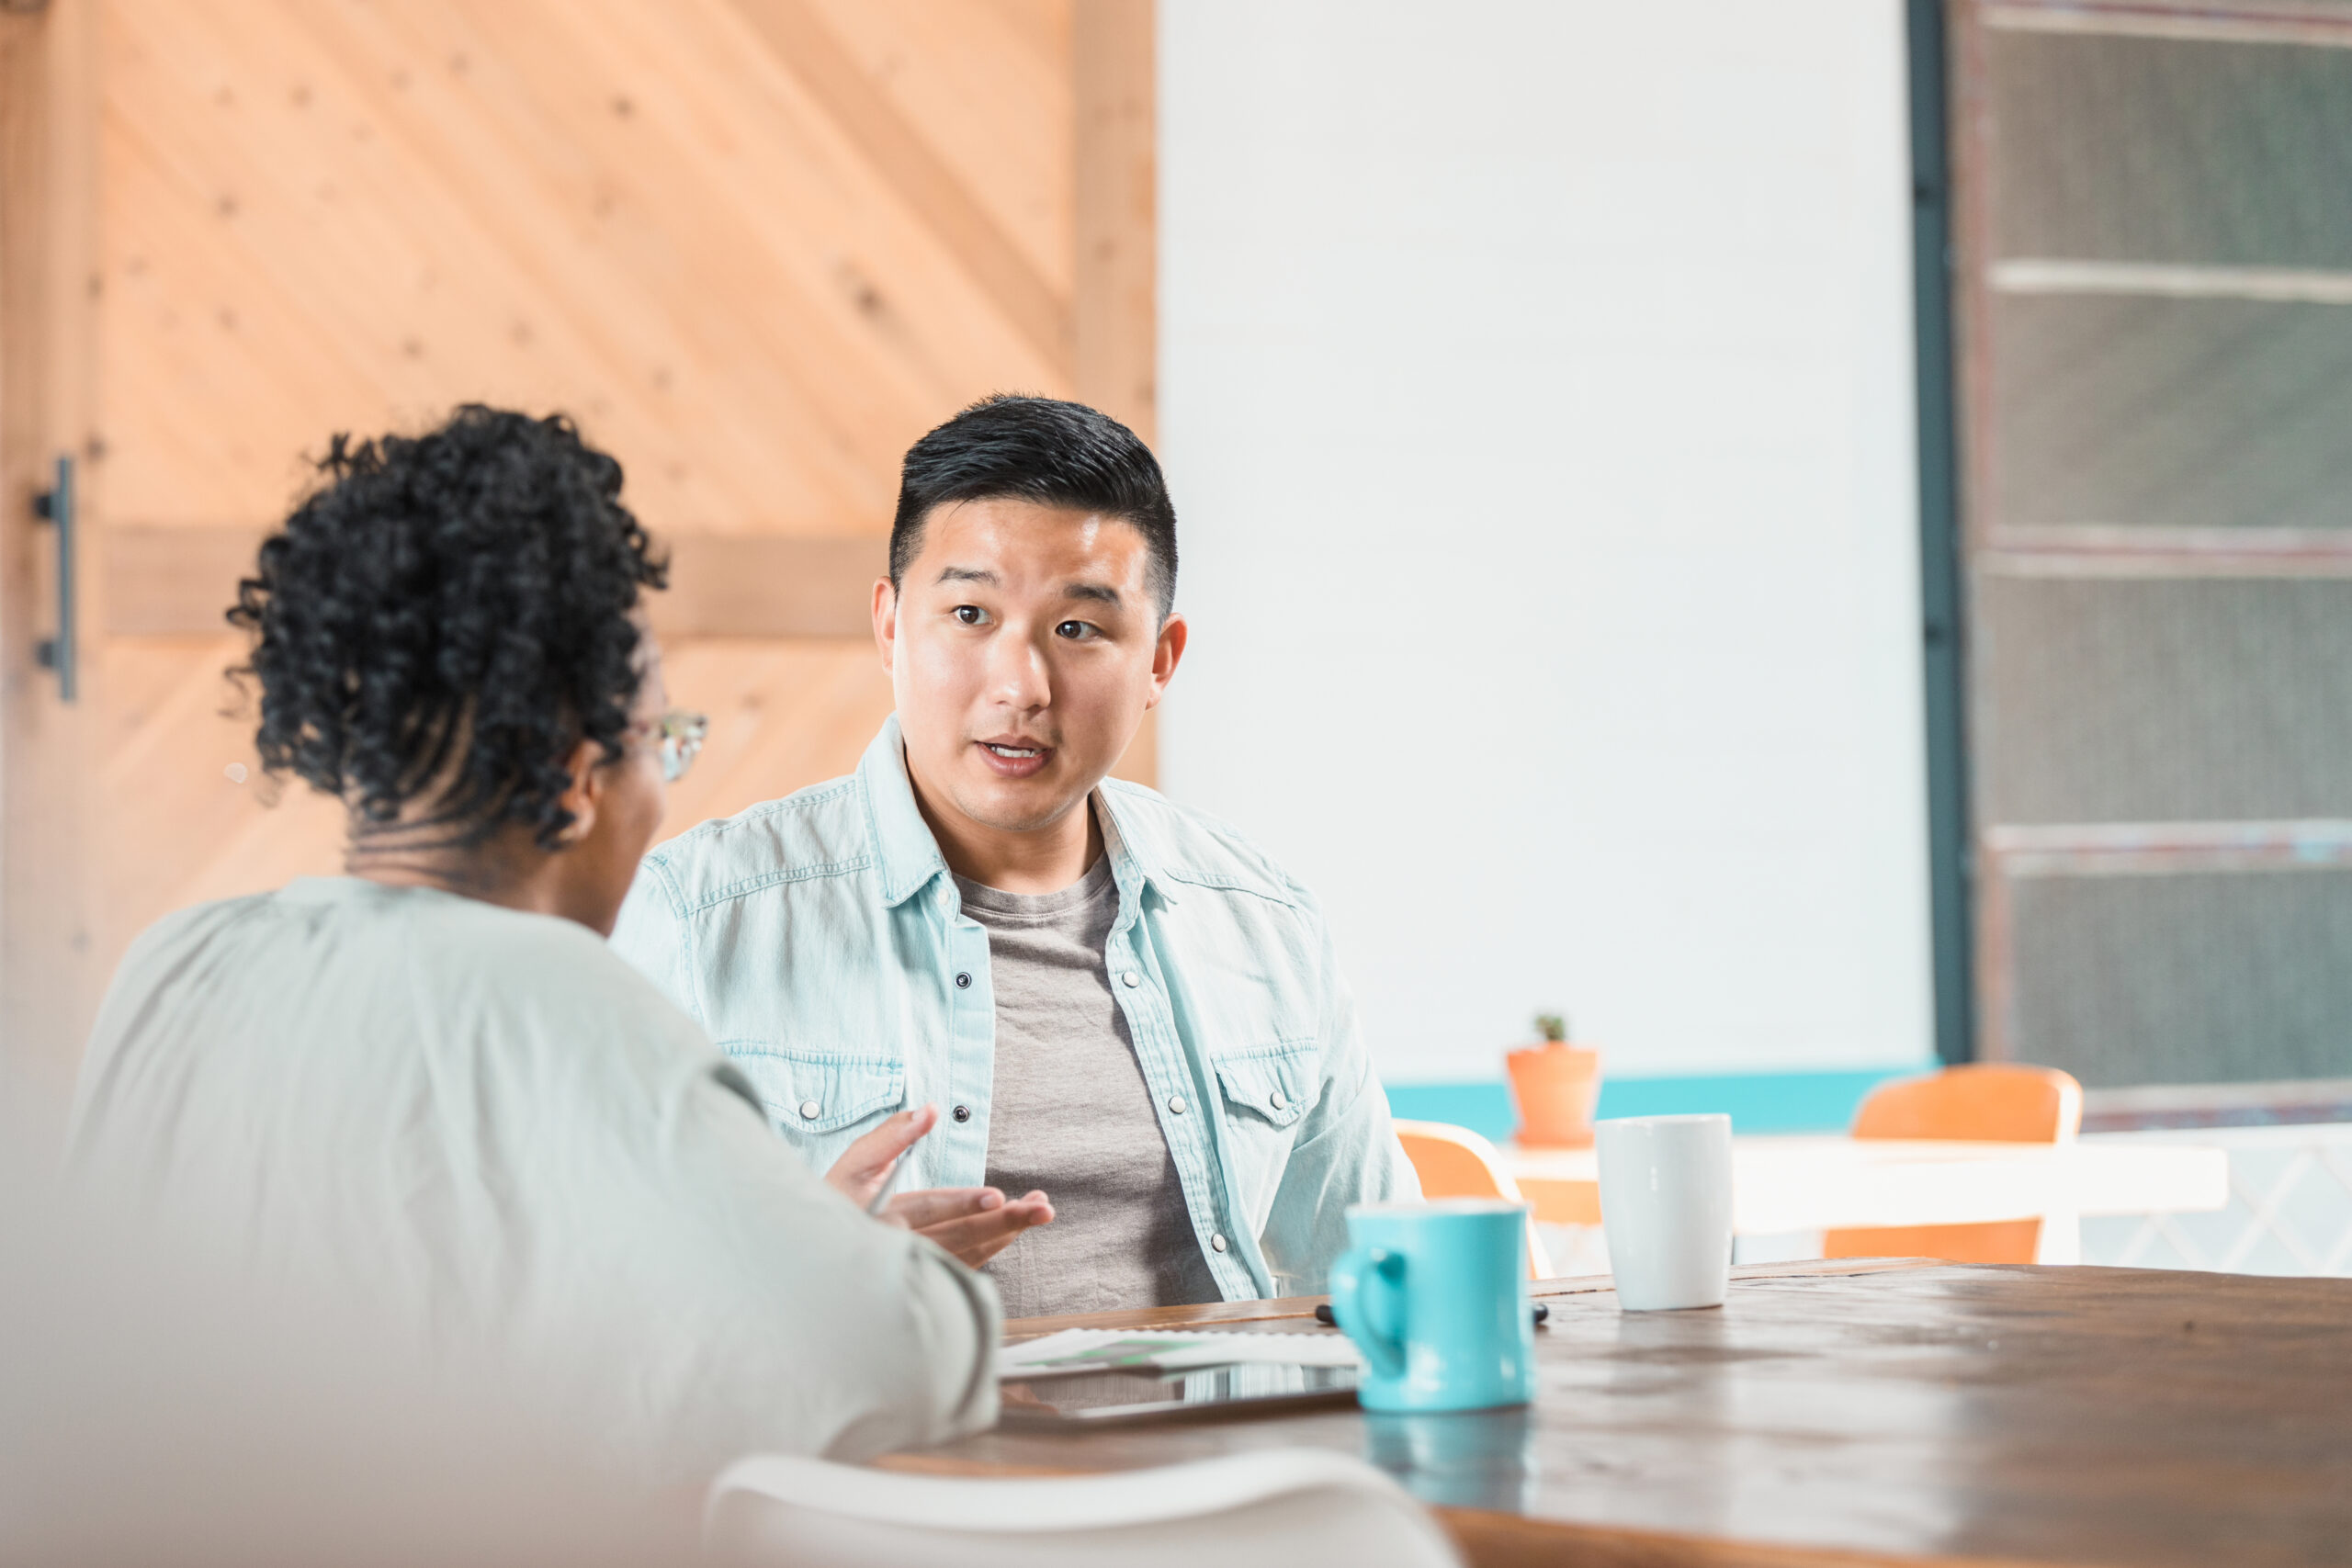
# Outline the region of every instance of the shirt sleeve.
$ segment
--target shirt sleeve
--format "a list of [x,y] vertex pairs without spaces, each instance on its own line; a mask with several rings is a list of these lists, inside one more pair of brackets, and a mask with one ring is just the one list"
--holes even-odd
[[1319,956],[1321,1078],[1317,1101],[1300,1124],[1260,1243],[1278,1296],[1321,1293],[1329,1269],[1348,1246],[1344,1211],[1351,1203],[1416,1200],[1420,1194],[1418,1179],[1396,1136],[1384,1088],[1372,1069],[1359,1027],[1354,998],[1339,964],[1335,943],[1318,908],[1298,888],[1312,920]]
[[855,1460],[898,1448],[946,1440],[993,1423],[998,1406],[993,1359],[1002,1323],[994,1284],[928,1241],[869,1217],[806,1168],[771,1133],[721,1064],[698,1067],[679,1086],[664,1161],[669,1240],[661,1247],[663,1309],[641,1363],[662,1380],[650,1388],[667,1451],[706,1472],[746,1452],[780,1451]]
[[625,900],[609,942],[610,949],[651,982],[674,1005],[698,1023],[708,1025],[695,969],[691,927],[675,883],[667,866],[654,858],[644,860]]

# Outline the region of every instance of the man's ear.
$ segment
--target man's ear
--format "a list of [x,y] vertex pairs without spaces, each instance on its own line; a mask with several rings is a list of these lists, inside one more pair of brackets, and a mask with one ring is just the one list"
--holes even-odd
[[1187,645],[1189,629],[1182,615],[1171,613],[1161,627],[1154,653],[1151,687],[1146,706],[1148,710],[1158,705],[1181,660]]
[[605,782],[599,765],[604,759],[603,748],[592,739],[584,739],[577,745],[565,764],[571,781],[560,798],[560,803],[572,818],[562,838],[567,845],[586,839],[594,829]]
[[893,672],[898,594],[890,580],[885,576],[875,582],[872,596],[872,618],[874,636],[881,656],[882,666],[886,672]]

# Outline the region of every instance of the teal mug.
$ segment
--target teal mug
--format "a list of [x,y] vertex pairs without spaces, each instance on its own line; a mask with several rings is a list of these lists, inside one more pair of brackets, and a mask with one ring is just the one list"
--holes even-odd
[[1376,1411],[1432,1412],[1484,1409],[1528,1404],[1534,1394],[1532,1326],[1526,1286],[1526,1207],[1495,1201],[1455,1200],[1421,1203],[1353,1205],[1346,1213],[1352,1247],[1335,1263],[1329,1277],[1334,1317],[1370,1363],[1358,1387],[1362,1405]]

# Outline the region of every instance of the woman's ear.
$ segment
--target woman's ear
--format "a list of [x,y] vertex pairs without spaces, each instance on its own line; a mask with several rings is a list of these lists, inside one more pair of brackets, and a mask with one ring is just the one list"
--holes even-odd
[[594,829],[605,785],[602,772],[603,748],[591,739],[582,740],[565,763],[571,781],[559,800],[572,819],[562,834],[567,846],[586,838]]

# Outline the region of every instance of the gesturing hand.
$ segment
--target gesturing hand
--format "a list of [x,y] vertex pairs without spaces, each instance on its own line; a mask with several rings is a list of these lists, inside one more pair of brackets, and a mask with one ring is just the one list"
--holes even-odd
[[[1042,1190],[1009,1201],[997,1188],[936,1189],[893,1195],[879,1218],[926,1236],[972,1268],[986,1263],[1026,1229],[1053,1221],[1053,1208]],[[889,1179],[899,1157],[937,1124],[937,1107],[926,1106],[916,1111],[897,1113],[851,1145],[827,1174],[825,1180],[862,1208],[869,1207]]]
[[870,1207],[889,1179],[900,1156],[934,1127],[938,1119],[937,1107],[926,1105],[918,1111],[894,1113],[873,1131],[854,1141],[826,1174],[825,1180],[863,1210]]

